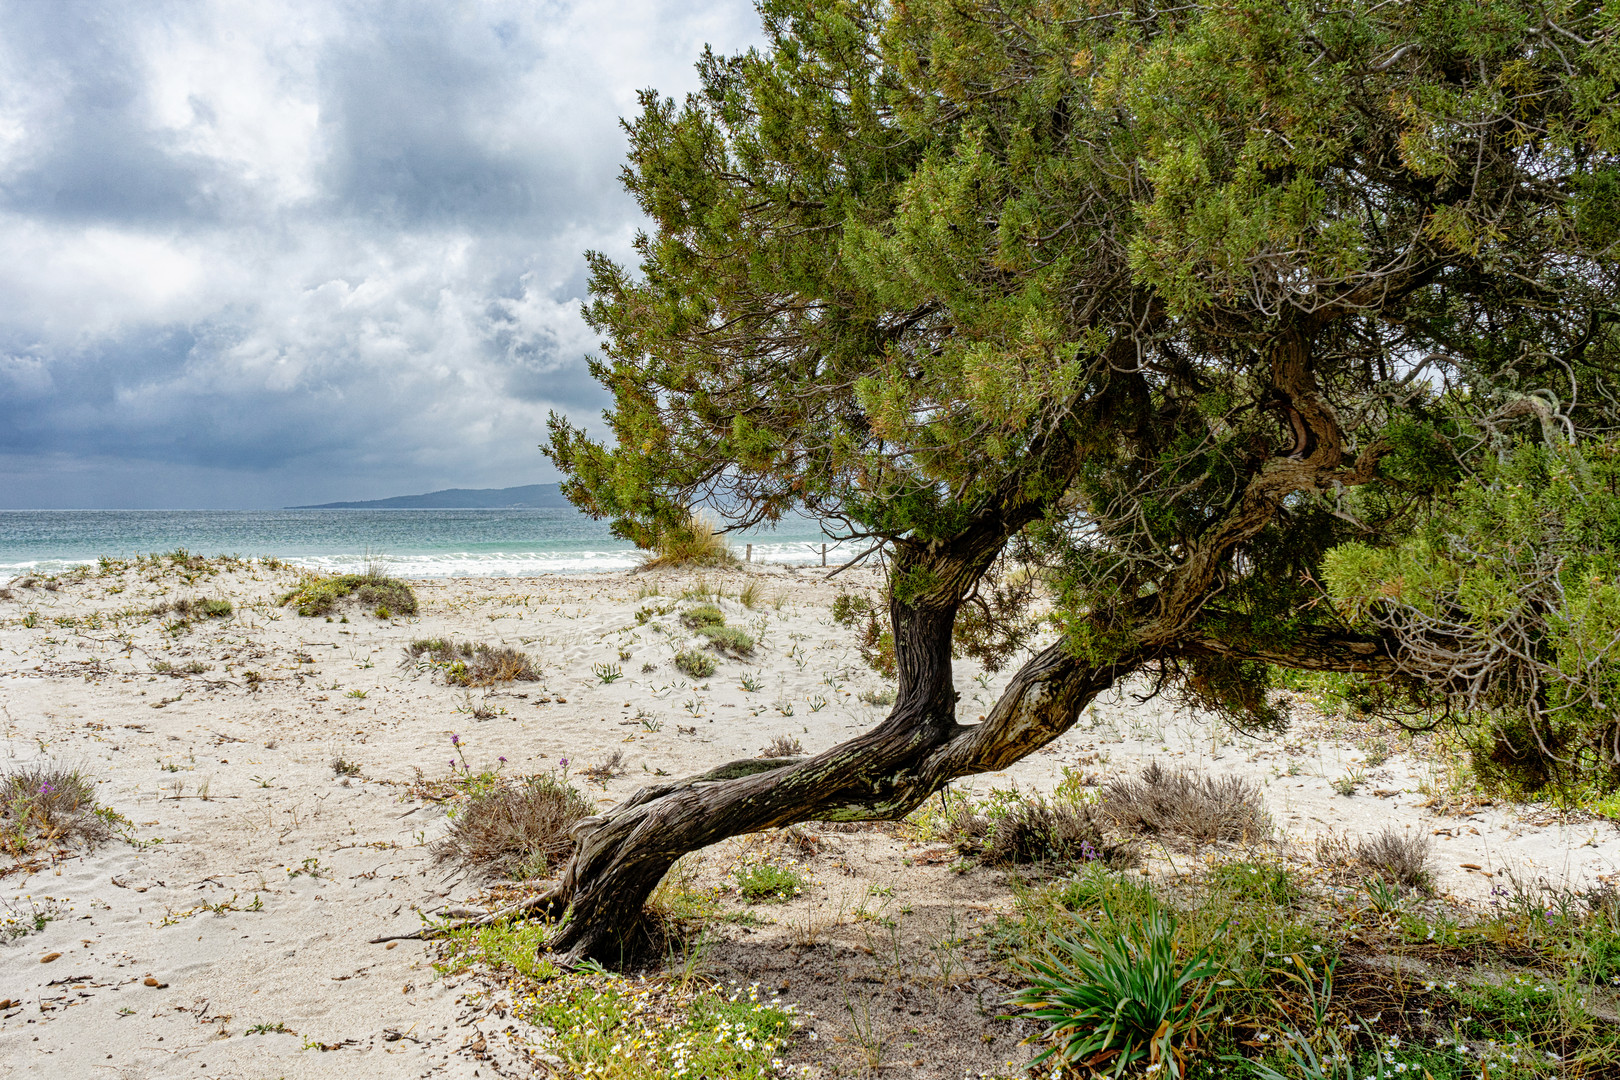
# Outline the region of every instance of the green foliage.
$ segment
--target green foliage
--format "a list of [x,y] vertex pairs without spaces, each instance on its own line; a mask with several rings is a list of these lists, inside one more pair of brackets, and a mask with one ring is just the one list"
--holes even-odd
[[708,678],[713,675],[717,667],[715,660],[711,655],[701,650],[688,649],[678,651],[673,658],[673,665],[681,672],[694,679]]
[[806,882],[804,876],[795,869],[768,862],[755,862],[738,868],[734,874],[738,893],[749,903],[778,903],[787,901],[800,894]]
[[894,636],[878,606],[866,597],[840,590],[831,607],[831,614],[835,623],[858,630],[857,646],[863,661],[873,670],[891,680],[897,675]]
[[1481,460],[1478,470],[1421,529],[1397,544],[1346,543],[1329,552],[1322,569],[1330,593],[1346,614],[1387,630],[1401,641],[1405,669],[1450,701],[1475,725],[1472,767],[1483,783],[1512,792],[1572,792],[1592,783],[1611,790],[1620,780],[1620,758],[1613,749],[1620,726],[1612,704],[1620,698],[1620,443],[1521,443]]
[[699,630],[699,634],[706,639],[711,648],[730,656],[741,658],[751,655],[755,646],[755,639],[740,628],[719,626],[705,626]]
[[433,968],[443,976],[456,975],[473,968],[494,973],[510,972],[529,979],[548,980],[557,977],[559,973],[555,966],[543,956],[551,927],[543,920],[502,920],[483,926],[450,931],[443,936],[440,953],[433,963]]
[[562,1075],[603,1077],[612,1080],[664,1080],[669,1077],[726,1077],[741,1080],[764,1080],[781,1074],[772,1064],[794,1034],[794,1007],[762,1000],[757,986],[727,993],[698,982],[633,981],[583,969],[578,973],[538,986],[521,1007],[518,1015],[541,1030],[534,1043],[539,1051],[562,1059]]
[[[728,526],[768,525],[803,509],[892,555],[889,597],[903,611],[958,608],[956,647],[992,667],[1015,655],[1034,627],[1032,577],[997,576],[1002,555],[1037,571],[1072,656],[1123,672],[1151,655],[1191,698],[1251,725],[1279,724],[1268,697],[1270,665],[1367,671],[1386,655],[1348,649],[1340,616],[1319,600],[1324,553],[1353,541],[1381,551],[1431,531],[1428,520],[1511,432],[1615,429],[1619,354],[1613,194],[1620,179],[1620,74],[1609,13],[1600,5],[1509,0],[1280,5],[1273,0],[1096,10],[1072,0],[1000,3],[765,0],[762,46],[735,56],[703,54],[698,91],[679,103],[647,91],[630,122],[626,186],[650,221],[631,268],[592,252],[587,319],[606,341],[592,372],[615,396],[602,441],[554,414],[547,448],[573,501],[648,548],[686,544],[692,505],[722,507]],[[892,672],[894,642],[885,611],[843,608],[870,664]],[[1444,566],[1426,566],[1418,583],[1449,589]]]
[[417,598],[409,585],[379,570],[373,569],[361,574],[348,574],[327,576],[309,575],[301,579],[295,588],[282,595],[277,602],[282,605],[295,605],[300,616],[312,617],[331,615],[342,601],[352,598],[364,606],[385,606],[392,612],[413,616],[418,610]]
[[1046,956],[1028,961],[1032,985],[1014,995],[1010,1003],[1029,1009],[1032,1018],[1047,1025],[1044,1036],[1056,1043],[1037,1058],[1035,1064],[1053,1057],[1068,1065],[1102,1061],[1116,1078],[1139,1063],[1162,1067],[1170,1076],[1185,1076],[1187,1052],[1194,1048],[1217,1010],[1210,1002],[1217,970],[1205,949],[1188,955],[1178,947],[1176,918],[1157,908],[1121,926],[1105,903],[1102,926],[1085,925],[1081,939],[1055,938]]
[[225,618],[232,613],[233,607],[230,601],[222,598],[195,598],[176,601],[171,609],[184,618],[194,619]]
[[680,622],[689,629],[698,630],[708,627],[721,627],[725,625],[725,617],[721,609],[716,605],[708,603],[694,605],[681,613]]

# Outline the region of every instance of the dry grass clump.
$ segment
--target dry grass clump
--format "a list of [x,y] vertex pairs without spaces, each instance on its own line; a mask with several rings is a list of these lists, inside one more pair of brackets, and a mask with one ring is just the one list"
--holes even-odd
[[521,880],[547,876],[569,855],[574,845],[568,834],[573,825],[592,812],[592,806],[580,792],[550,774],[536,774],[514,784],[502,785],[473,796],[452,821],[449,833],[430,847],[435,865],[450,865],[482,880]]
[[1237,777],[1208,777],[1189,769],[1168,770],[1152,761],[1138,779],[1118,778],[1106,784],[1099,805],[1104,821],[1129,834],[1146,834],[1204,844],[1220,841],[1256,843],[1271,838],[1272,820],[1264,809],[1260,789]]
[[796,757],[802,755],[804,751],[800,742],[796,737],[786,734],[778,734],[772,738],[765,748],[761,752],[761,757],[769,759]]
[[1353,843],[1347,836],[1331,831],[1318,838],[1316,845],[1317,860],[1324,865],[1336,868],[1359,868],[1377,873],[1389,881],[1427,893],[1433,891],[1433,875],[1429,868],[1433,845],[1429,837],[1409,834],[1390,826],[1374,836],[1361,838]]
[[297,586],[279,598],[280,605],[295,605],[300,616],[312,617],[332,614],[341,602],[351,599],[374,609],[380,619],[400,614],[413,615],[418,611],[417,598],[409,585],[374,567],[364,573],[327,576],[309,575],[300,580]]
[[728,567],[740,565],[740,561],[730,548],[725,538],[709,519],[693,515],[680,527],[667,530],[654,541],[652,556],[643,562],[641,569],[700,566],[705,567]]
[[964,801],[952,807],[944,822],[943,837],[965,854],[975,854],[986,865],[1007,866],[1046,862],[1099,862],[1111,868],[1128,868],[1140,860],[1134,843],[1113,841],[1104,834],[1102,817],[1093,805],[1068,803],[1050,804],[1038,798],[1026,797],[992,815]]
[[599,783],[604,783],[608,780],[624,775],[626,771],[623,750],[615,750],[608,758],[601,762],[589,765],[580,770],[580,774],[589,780]]
[[150,609],[148,613],[154,616],[159,616],[167,612],[172,611],[183,619],[205,620],[211,618],[224,618],[232,614],[233,608],[231,601],[221,598],[182,598],[167,604],[159,604]]
[[22,856],[38,843],[79,844],[91,847],[112,836],[112,822],[120,820],[117,814],[96,804],[93,785],[77,771],[46,763],[13,768],[0,778],[0,848],[13,856]]
[[541,677],[531,658],[527,654],[506,646],[492,646],[484,643],[456,642],[451,639],[429,638],[415,640],[405,647],[404,665],[426,663],[439,670],[448,685],[475,687],[518,681],[539,681]]

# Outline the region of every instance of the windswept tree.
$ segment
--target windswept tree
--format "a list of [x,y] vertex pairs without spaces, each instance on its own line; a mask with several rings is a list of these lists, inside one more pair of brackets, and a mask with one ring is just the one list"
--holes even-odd
[[[549,451],[574,502],[644,545],[679,531],[697,504],[744,528],[806,510],[883,559],[898,675],[898,700],[874,730],[810,758],[740,763],[643,791],[576,829],[578,846],[552,902],[569,910],[553,948],[616,961],[636,928],[643,900],[679,855],[736,834],[808,819],[897,819],[953,778],[1005,767],[1063,734],[1090,700],[1133,673],[1248,727],[1283,723],[1266,692],[1274,666],[1417,682],[1394,621],[1348,615],[1320,586],[1327,553],[1352,541],[1373,552],[1407,543],[1507,439],[1583,434],[1613,421],[1620,229],[1620,111],[1615,8],[1592,2],[1481,0],[1095,4],[1078,0],[764,0],[765,48],[700,60],[701,91],[680,104],[644,93],[623,180],[651,220],[634,270],[592,254],[589,321],[606,339],[593,372],[615,396],[606,444],[554,416]],[[1019,665],[982,723],[959,721],[951,660],[957,654]],[[1014,563],[1034,567],[1053,598],[1044,627],[1034,626]]]

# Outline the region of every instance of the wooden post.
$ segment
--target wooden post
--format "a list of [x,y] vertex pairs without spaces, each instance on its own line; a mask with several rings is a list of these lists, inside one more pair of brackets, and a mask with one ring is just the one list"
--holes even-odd
[[821,564],[824,568],[827,564],[827,546],[824,542],[821,546]]
[[746,544],[745,561],[751,563],[752,544]]

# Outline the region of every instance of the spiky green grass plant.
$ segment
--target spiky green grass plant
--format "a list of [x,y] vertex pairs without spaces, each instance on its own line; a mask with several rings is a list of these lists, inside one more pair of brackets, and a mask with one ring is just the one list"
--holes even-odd
[[1118,1078],[1141,1062],[1177,1077],[1184,1076],[1187,1052],[1194,1049],[1218,1008],[1210,1003],[1219,971],[1205,947],[1188,955],[1179,945],[1177,919],[1157,906],[1136,919],[1121,924],[1105,902],[1100,925],[1085,924],[1082,938],[1054,936],[1044,954],[1027,960],[1032,985],[1012,997],[1011,1003],[1030,1010],[1030,1017],[1047,1025],[1044,1037],[1055,1043],[1032,1062],[1032,1068],[1053,1057],[1066,1065],[1103,1070]]

